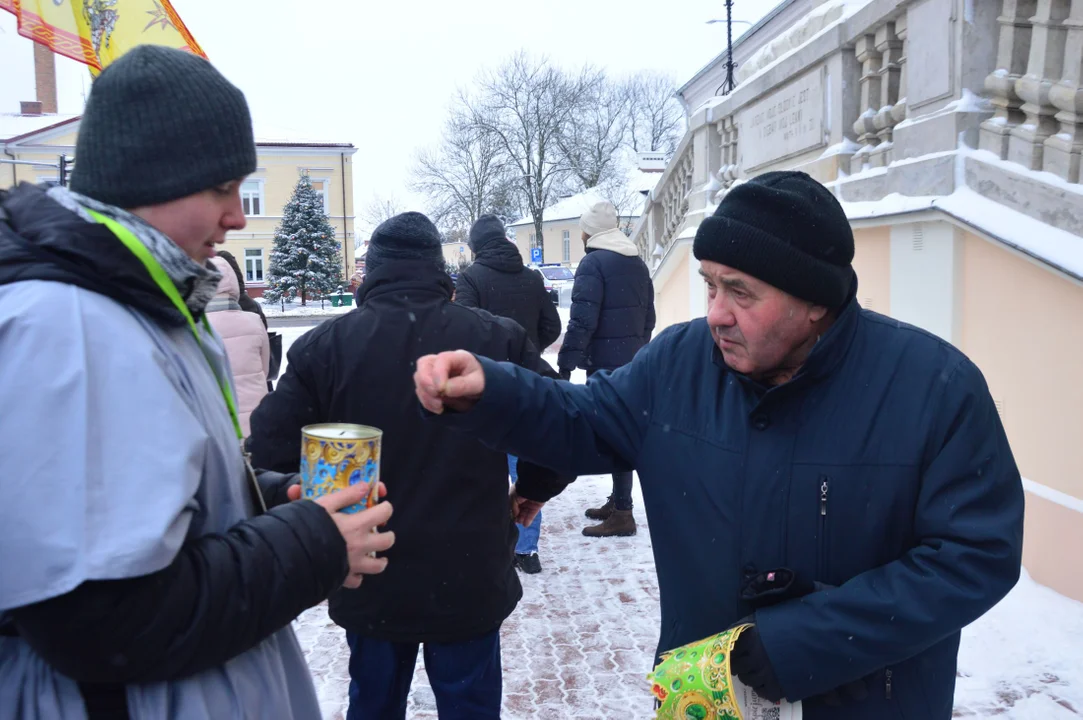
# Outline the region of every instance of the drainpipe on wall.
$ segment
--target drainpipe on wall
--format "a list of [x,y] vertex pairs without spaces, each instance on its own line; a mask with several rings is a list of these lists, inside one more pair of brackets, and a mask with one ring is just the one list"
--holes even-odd
[[344,232],[343,253],[343,258],[345,269],[344,279],[347,286],[352,275],[349,265],[348,248],[348,243],[349,239],[348,234],[346,197],[346,179],[344,163],[345,154],[340,152],[340,166],[342,178],[343,225]]
[[12,170],[12,185],[13,189],[18,183],[17,178],[17,166],[15,163],[17,162],[17,158],[9,151],[7,146],[5,144],[4,149],[4,154],[11,158],[13,162],[11,166]]

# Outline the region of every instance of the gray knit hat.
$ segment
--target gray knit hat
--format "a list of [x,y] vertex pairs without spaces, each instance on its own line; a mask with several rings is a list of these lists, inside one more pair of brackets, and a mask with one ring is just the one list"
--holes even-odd
[[253,173],[258,165],[250,112],[243,94],[206,60],[190,53],[160,46],[144,45],[134,48],[104,70],[95,81],[81,121],[70,189],[107,204],[128,208],[157,204],[188,196]]

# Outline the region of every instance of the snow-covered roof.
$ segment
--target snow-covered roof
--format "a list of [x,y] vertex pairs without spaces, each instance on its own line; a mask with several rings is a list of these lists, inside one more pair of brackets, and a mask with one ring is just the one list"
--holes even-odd
[[[596,203],[604,201],[614,202],[622,218],[638,218],[642,212],[646,193],[652,190],[662,176],[660,172],[645,172],[637,170],[630,173],[626,188],[624,200],[618,202],[610,195],[596,187],[562,199],[546,208],[543,214],[543,222],[562,221],[577,219]],[[515,227],[533,224],[533,216],[529,214],[509,226]]]
[[[353,148],[352,142],[329,142],[305,131],[268,125],[257,122],[255,129],[256,144],[261,146],[278,147]],[[0,142],[7,142],[64,124],[77,122],[82,116],[73,114],[63,115],[53,114],[39,115],[0,114]]]
[[4,142],[75,120],[80,117],[78,115],[64,114],[53,114],[33,115],[11,114],[0,114],[0,142]]
[[736,81],[740,84],[757,75],[762,71],[806,45],[825,31],[854,15],[860,9],[869,4],[872,0],[828,0],[815,8],[776,37],[761,47],[744,62],[736,73]]
[[850,221],[867,220],[929,210],[940,210],[970,226],[996,238],[1004,244],[1076,278],[1083,278],[1083,244],[1078,236],[1050,225],[984,197],[968,187],[960,187],[951,194],[944,196],[904,196],[892,193],[877,201],[840,202]]
[[276,146],[327,147],[352,146],[352,143],[344,142],[328,142],[326,138],[319,137],[310,131],[294,127],[267,123],[255,118],[254,123],[255,138],[258,145]]

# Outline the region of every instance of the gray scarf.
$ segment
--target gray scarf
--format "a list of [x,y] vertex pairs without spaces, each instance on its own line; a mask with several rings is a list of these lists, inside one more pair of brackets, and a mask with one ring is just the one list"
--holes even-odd
[[58,186],[47,191],[50,198],[88,222],[98,224],[87,210],[92,210],[112,219],[132,232],[146,247],[150,253],[161,265],[178,290],[190,312],[197,317],[205,312],[208,304],[214,299],[221,274],[210,266],[202,266],[193,260],[168,237],[139,217],[117,207],[105,204]]

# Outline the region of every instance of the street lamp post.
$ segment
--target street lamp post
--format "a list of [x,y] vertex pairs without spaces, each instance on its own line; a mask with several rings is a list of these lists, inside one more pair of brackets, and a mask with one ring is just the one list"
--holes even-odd
[[[734,22],[743,23],[751,26],[750,22],[732,19],[732,14],[733,0],[725,0],[726,13],[726,17],[725,21],[727,29],[727,59],[725,64],[726,74],[722,83],[716,90],[716,95],[727,95],[735,88],[736,84],[734,75],[735,65],[733,61],[733,49],[732,26]],[[724,21],[717,19],[707,20],[707,25]]]

